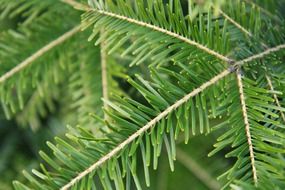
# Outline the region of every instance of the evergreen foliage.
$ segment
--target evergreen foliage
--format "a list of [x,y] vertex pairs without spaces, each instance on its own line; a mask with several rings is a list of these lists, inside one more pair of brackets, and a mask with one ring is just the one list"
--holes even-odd
[[[285,90],[285,24],[285,2],[270,0],[202,1],[180,0],[99,0],[77,1],[73,0],[21,1],[0,0],[1,19],[9,18],[17,20],[18,25],[2,31],[0,35],[0,95],[2,107],[7,119],[16,120],[20,126],[31,126],[33,130],[39,130],[43,119],[53,112],[62,122],[69,125],[65,137],[55,137],[55,142],[46,142],[53,154],[42,151],[38,152],[44,163],[37,169],[33,169],[32,173],[24,171],[27,182],[13,181],[14,188],[18,190],[41,189],[141,189],[152,186],[152,169],[157,170],[162,159],[166,157],[172,172],[176,160],[186,160],[177,144],[181,141],[191,144],[191,137],[211,142],[212,134],[218,137],[213,150],[208,153],[209,157],[219,154],[230,159],[229,166],[221,166],[224,171],[218,178],[223,189],[285,189]],[[219,184],[209,182],[207,175],[199,173],[198,178],[211,188],[220,188]],[[215,166],[207,162],[210,168]],[[144,176],[142,181],[141,168]]]

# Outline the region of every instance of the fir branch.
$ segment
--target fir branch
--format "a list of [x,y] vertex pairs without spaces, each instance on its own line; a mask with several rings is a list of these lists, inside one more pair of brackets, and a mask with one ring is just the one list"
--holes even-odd
[[209,54],[213,55],[218,58],[226,62],[231,62],[232,60],[208,48],[207,47],[200,44],[187,38],[182,36],[175,33],[159,27],[140,21],[130,18],[112,13],[110,12],[98,10],[93,10],[101,14],[112,17],[129,22],[130,23],[136,24],[142,26],[152,29],[155,31],[157,31],[166,34],[170,36],[178,39],[193,46],[197,47],[197,48],[202,50]]
[[[234,20],[231,18],[225,13],[221,10],[219,10],[220,14],[224,16],[225,18],[239,29],[244,33],[247,35],[252,38],[254,37],[251,32],[250,32]],[[270,77],[267,75],[266,74],[266,79],[268,83],[268,85],[273,92],[274,90]],[[281,107],[280,103],[276,94],[273,94],[273,95],[275,102],[280,109]],[[285,122],[285,116],[283,112],[281,110],[280,113],[283,121]],[[265,48],[269,48],[268,47],[265,43],[261,42],[261,43]]]
[[[242,26],[237,22],[233,19],[220,9],[219,12],[221,15],[225,17],[225,19],[226,19],[231,23],[234,25],[241,31],[246,35],[252,38],[254,38],[254,35],[252,33]],[[268,46],[263,42],[261,42],[261,44],[264,48],[268,48]]]
[[220,9],[219,12],[221,15],[225,17],[225,19],[226,19],[234,25],[244,33],[249,36],[252,37],[254,36],[246,29],[238,23],[224,12]]
[[252,139],[250,130],[250,126],[248,118],[247,110],[246,105],[244,92],[243,87],[242,77],[240,71],[240,69],[239,68],[236,72],[238,85],[239,88],[240,98],[242,108],[242,112],[244,121],[247,140],[250,156],[252,170],[253,178],[256,187],[258,182],[256,169],[255,163],[255,159],[253,147],[252,143]]
[[0,77],[0,84],[4,82],[15,74],[19,72],[28,66],[40,57],[42,56],[53,48],[61,44],[73,36],[80,31],[80,26],[77,26],[65,33],[61,36],[48,44],[40,49],[32,55],[26,59],[18,65]]
[[[191,92],[166,109],[133,134],[109,152],[109,153],[102,157],[88,168],[75,177],[71,181],[61,188],[61,190],[65,190],[70,188],[77,182],[96,169],[123,149],[134,140],[141,135],[151,128],[162,119],[166,117],[171,112],[179,107],[190,99],[203,91],[220,80],[232,73],[233,69],[240,65],[250,62],[263,57],[273,52],[275,52],[283,48],[285,48],[285,44],[270,49],[256,55],[251,56],[243,60],[239,61],[232,67],[223,71]],[[239,74],[237,75],[239,83],[241,103],[243,104],[243,108],[244,116],[247,118],[243,92],[241,79],[241,75]],[[253,166],[254,180],[256,177],[256,170]],[[248,120],[245,120],[247,130],[249,130]],[[252,150],[252,144],[250,140],[251,148]],[[248,134],[250,139],[250,133]],[[253,158],[253,163],[254,161],[254,155]]]
[[210,86],[214,84],[218,81],[231,73],[231,71],[227,69],[222,72],[208,81],[203,84],[199,87],[195,89],[191,92],[166,109],[140,129],[130,136],[124,141],[107,154],[99,159],[99,160],[82,172],[77,176],[71,180],[71,181],[61,188],[61,190],[65,190],[70,188],[71,187],[78,181],[93,171],[108,160],[114,156],[134,140],[141,135],[154,126],[158,122],[165,117],[174,110],[176,109],[186,102],[191,98],[203,91]]
[[272,53],[277,52],[285,48],[285,44],[281,44],[281,45],[276,46],[268,49],[260,53],[254,55],[242,60],[235,63],[234,65],[238,67],[239,66],[244,65],[246,63],[253,61],[257,59],[260,59],[266,56],[271,54]]
[[[67,165],[74,161],[73,158],[69,160],[68,158],[75,157],[76,158],[86,158],[88,161],[79,166],[82,163],[78,164],[78,168],[76,164],[78,163],[76,161],[74,165],[76,165],[69,168],[72,168],[70,175],[58,176],[51,174],[56,178],[51,177],[50,179],[49,177],[46,178],[41,176],[45,176],[40,174],[39,176],[41,179],[55,180],[54,185],[57,187],[60,186],[62,190],[71,188],[74,184],[77,188],[84,188],[85,178],[89,173],[91,178],[87,180],[92,180],[94,174],[91,175],[96,169],[103,169],[106,166],[102,164],[110,164],[107,161],[112,162],[113,159],[117,161],[116,157],[120,152],[124,153],[124,150],[128,149],[128,146],[132,143],[135,144],[136,138],[141,143],[140,139],[137,138],[147,134],[148,130],[153,129],[155,126],[161,127],[159,126],[160,121],[162,121],[174,112],[174,114],[178,114],[173,117],[177,117],[178,120],[180,116],[179,109],[183,109],[183,105],[195,96],[197,97],[197,102],[199,102],[199,94],[215,83],[231,74],[237,68],[237,82],[238,82],[238,86],[234,85],[237,94],[239,97],[235,98],[236,102],[241,105],[242,109],[238,110],[239,116],[241,122],[240,125],[241,131],[245,131],[245,134],[239,133],[239,135],[242,135],[242,139],[246,148],[249,146],[249,157],[247,152],[246,157],[248,159],[247,165],[251,167],[255,186],[257,184],[257,179],[259,184],[261,184],[262,174],[262,171],[259,166],[261,158],[259,156],[260,152],[261,151],[262,153],[267,151],[264,151],[264,147],[261,146],[259,147],[255,140],[257,140],[255,130],[259,128],[251,123],[250,110],[251,108],[249,103],[250,101],[246,102],[245,98],[249,96],[246,96],[248,86],[245,79],[243,81],[240,71],[240,68],[243,64],[254,61],[285,48],[285,43],[266,50],[266,51],[253,55],[245,59],[239,61],[232,60],[228,57],[220,54],[214,50],[201,44],[206,44],[207,40],[206,36],[203,40],[205,39],[206,42],[200,44],[200,40],[191,40],[183,36],[187,36],[183,34],[177,34],[175,32],[172,32],[172,28],[164,29],[164,26],[156,26],[156,24],[150,24],[150,23],[156,23],[151,21],[149,24],[148,21],[141,21],[139,19],[130,18],[131,16],[125,16],[129,14],[124,14],[123,16],[115,11],[101,10],[101,8],[95,9],[72,0],[61,0],[66,3],[73,6],[76,8],[84,11],[95,13],[95,12],[100,14],[96,14],[97,17],[99,15],[98,19],[111,20],[115,22],[126,21],[122,23],[133,26],[132,27],[140,26],[148,28],[147,32],[152,32],[157,34],[165,34],[171,38],[179,39],[174,42],[179,40],[185,43],[184,46],[187,46],[189,44],[209,54],[213,55],[221,60],[232,64],[230,68],[221,72],[220,74],[217,74],[218,70],[221,71],[221,67],[215,65],[217,67],[207,68],[202,64],[209,63],[205,61],[197,63],[198,67],[201,66],[202,71],[197,74],[210,74],[210,77],[206,77],[207,79],[200,82],[198,81],[192,88],[187,88],[190,84],[191,87],[192,83],[188,83],[188,78],[184,80],[182,73],[171,73],[171,70],[164,69],[165,72],[171,76],[177,77],[182,80],[178,80],[178,82],[185,81],[185,83],[178,83],[180,87],[188,86],[186,87],[187,91],[184,91],[177,87],[177,93],[179,96],[170,97],[168,102],[163,97],[158,97],[156,95],[161,96],[152,86],[156,86],[158,82],[150,83],[140,78],[140,81],[149,89],[145,90],[144,87],[135,84],[139,91],[143,91],[145,97],[149,95],[154,95],[154,99],[159,101],[155,101],[159,106],[157,108],[151,102],[148,103],[156,109],[154,113],[149,118],[147,114],[145,117],[140,117],[140,112],[133,114],[128,114],[133,112],[137,107],[126,106],[128,109],[127,111],[116,105],[111,102],[108,104],[114,107],[114,113],[112,112],[108,114],[113,115],[115,119],[117,119],[123,122],[117,126],[126,126],[126,129],[129,123],[128,122],[128,119],[136,120],[138,117],[140,121],[135,121],[135,124],[130,123],[131,127],[135,127],[133,129],[127,129],[128,133],[118,133],[118,139],[114,141],[115,146],[106,146],[106,150],[102,148],[102,153],[100,148],[99,151],[96,149],[96,152],[90,153],[86,147],[84,149],[89,154],[83,154],[84,152],[77,151],[78,149],[75,149],[75,154],[71,156],[72,151],[74,150],[72,147],[72,151],[66,150],[66,156],[61,156],[65,154],[61,154],[61,150],[59,150],[55,147],[52,146],[56,156]],[[104,83],[107,85],[107,74],[106,74],[106,69],[103,69],[106,67],[106,52],[104,47],[106,44],[104,44],[104,41],[101,43],[101,66],[102,66],[103,96],[108,99],[108,89],[104,88]],[[233,19],[229,21],[231,22],[238,28],[248,35],[254,36],[251,33],[234,21]],[[274,142],[283,143],[281,139],[285,137],[280,134],[280,138],[265,138],[265,141],[276,143]],[[171,155],[175,159],[175,151],[168,147],[168,151],[171,154],[174,152],[174,155]],[[200,29],[203,30],[202,24],[203,25],[202,19],[200,21]],[[93,146],[92,143],[87,141],[87,144],[91,146],[89,148]],[[194,76],[191,72],[193,70],[189,69],[192,81],[192,76]],[[80,180],[83,182],[80,184],[80,187],[77,186]],[[269,112],[267,109],[261,109],[267,113]],[[186,72],[187,68],[183,63],[180,65],[185,66],[186,69],[183,70]],[[195,80],[198,76],[195,75],[193,81],[196,82]],[[249,168],[249,171],[247,171],[247,174],[252,174]],[[206,98],[202,100],[202,103],[206,102]],[[212,28],[209,23],[209,32]],[[238,170],[239,174],[242,169],[240,167]],[[206,110],[208,107],[205,105],[203,108]],[[38,56],[39,57],[49,50],[46,51]],[[96,139],[94,139],[91,136],[90,139],[96,141]],[[135,172],[131,171],[132,175],[135,175]],[[125,1],[118,1],[118,4]],[[225,26],[224,31],[227,31],[227,28]],[[227,99],[229,103],[232,99]],[[253,149],[257,150],[254,154]],[[264,161],[264,167],[267,165]],[[200,57],[204,58],[205,54]],[[38,182],[36,185],[41,186]],[[216,70],[212,72],[208,72],[212,70]],[[111,138],[106,140],[114,140]],[[258,170],[258,178],[256,170]],[[102,14],[105,17],[102,19]],[[136,151],[136,148],[133,148],[134,151]],[[117,189],[122,189],[116,186]],[[229,16],[227,20],[231,19]],[[262,91],[263,89],[256,89]],[[126,121],[128,124],[124,125]],[[271,133],[274,135],[278,133]],[[59,173],[61,169],[57,170]],[[32,183],[36,181],[31,180]],[[99,4],[104,1],[98,2]],[[175,147],[174,143],[171,144]],[[170,6],[170,9],[174,7]],[[105,77],[106,81],[103,81]],[[269,92],[265,89],[265,92]],[[231,104],[231,105],[237,105],[237,104]],[[115,135],[117,131],[114,131]],[[67,146],[69,149],[71,146]],[[108,147],[114,147],[112,149]],[[280,152],[283,153],[283,149]],[[115,164],[119,164],[116,161]],[[45,174],[49,176],[49,173]],[[193,51],[195,54],[196,50]],[[172,139],[171,142],[175,141]],[[130,24],[135,24],[135,26]],[[212,78],[212,76],[217,75]],[[136,116],[132,118],[131,116]],[[245,130],[244,130],[244,125],[245,125]],[[259,143],[264,143],[261,141]],[[135,179],[137,184],[137,179]],[[273,86],[271,85],[274,91]],[[182,92],[179,92],[180,89]],[[161,104],[161,101],[164,105]],[[203,126],[203,123],[200,125]],[[269,128],[266,128],[269,131]],[[261,138],[264,138],[262,135]],[[102,147],[105,146],[102,144]],[[173,3],[173,1],[169,1]],[[219,27],[217,27],[217,31]],[[209,47],[213,47],[209,45]],[[195,49],[191,47],[191,49]],[[213,58],[211,56],[208,57]],[[162,80],[163,82],[167,82]],[[227,85],[223,86],[223,88]],[[150,89],[150,93],[148,91]],[[271,98],[273,103],[273,99]],[[276,147],[272,147],[277,149]],[[118,170],[120,174],[120,170]],[[42,187],[46,187],[44,185]],[[197,26],[194,24],[195,27]],[[222,100],[224,97],[221,98]],[[89,137],[87,138],[88,141]],[[261,150],[257,149],[260,148]]]
[[[280,109],[279,111],[283,121],[285,122],[285,116],[283,112],[281,110],[282,107],[280,103],[276,94],[274,92],[273,97],[274,99],[276,104]],[[269,87],[271,91],[274,91],[274,89],[271,79],[268,75],[266,75],[266,79]]]
[[199,49],[218,58],[218,59],[222,60],[226,62],[233,62],[231,59],[201,44],[173,32],[157,26],[141,21],[135,19],[120,15],[110,12],[91,8],[84,5],[76,2],[73,0],[61,0],[64,2],[69,4],[75,8],[84,11],[94,11],[98,13],[103,15],[112,17],[121,20],[151,29],[155,31],[157,31],[172,37],[191,45],[194,46]]

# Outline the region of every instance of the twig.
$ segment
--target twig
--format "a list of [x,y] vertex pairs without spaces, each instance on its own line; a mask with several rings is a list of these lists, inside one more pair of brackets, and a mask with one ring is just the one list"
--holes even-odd
[[141,26],[157,31],[178,39],[193,46],[197,47],[197,48],[206,52],[226,62],[232,62],[234,61],[229,58],[224,56],[215,51],[214,51],[203,45],[189,39],[185,37],[160,27],[141,21],[124,16],[116,14],[111,12],[95,9],[92,8],[80,3],[76,2],[73,0],[61,0],[64,2],[71,5],[72,6],[77,9],[85,11],[94,11],[100,14],[108,16],[122,20]]
[[[226,19],[234,25],[240,30],[248,36],[254,39],[254,35],[238,23],[234,20],[221,10],[219,10],[220,14],[224,16],[225,18]],[[268,47],[265,43],[261,42],[260,42],[263,47],[267,49]]]
[[222,72],[208,81],[203,84],[199,87],[195,89],[191,92],[175,103],[162,112],[157,116],[150,121],[144,126],[137,131],[112,150],[109,153],[102,157],[88,168],[82,172],[61,188],[61,190],[65,190],[70,188],[71,187],[77,182],[100,166],[100,165],[104,163],[115,155],[130,143],[138,137],[140,136],[148,130],[156,125],[160,120],[164,118],[170,113],[186,102],[191,98],[195,96],[210,86],[214,84],[218,81],[231,73],[231,71],[227,69]]
[[[274,89],[271,79],[267,74],[266,77],[266,78],[268,85],[269,86],[271,91],[274,91]],[[276,94],[273,94],[273,97],[277,106],[280,108],[282,107],[280,103]],[[281,110],[279,111],[283,121],[285,122],[285,116],[284,114]]]
[[[73,186],[76,182],[80,180],[84,177],[89,174],[115,155],[134,140],[141,135],[151,128],[162,119],[166,117],[170,113],[186,102],[191,98],[195,96],[220,80],[227,76],[235,70],[232,69],[238,66],[262,57],[279,50],[285,48],[285,44],[282,44],[256,55],[254,55],[243,60],[236,62],[233,67],[225,70],[211,79],[192,91],[174,104],[166,109],[153,119],[144,126],[137,131],[108,153],[93,164],[88,168],[79,174],[69,182],[60,189],[62,190],[66,190]],[[244,99],[244,96],[240,96],[242,97],[243,110],[246,110]],[[239,82],[241,85],[241,77],[239,73],[238,76]],[[243,94],[243,88],[240,88],[241,94]],[[250,125],[247,125],[248,130]],[[256,170],[254,172],[256,175]]]
[[262,52],[255,55],[249,57],[240,61],[236,62],[234,65],[237,67],[249,62],[254,61],[254,60],[262,58],[267,55],[272,54],[270,53],[276,52],[280,50],[285,48],[285,44],[281,44],[281,45],[276,46],[266,50]]
[[249,36],[252,37],[253,35],[246,29],[234,20],[221,10],[219,10],[219,13],[225,17],[225,19],[226,19],[234,25],[244,33]]
[[237,77],[238,86],[239,88],[240,98],[242,109],[243,119],[244,117],[245,130],[247,138],[247,142],[249,147],[249,151],[251,163],[252,170],[253,176],[253,178],[255,186],[257,186],[258,181],[257,178],[257,174],[255,164],[255,160],[254,153],[253,149],[252,140],[250,129],[250,123],[249,125],[247,110],[245,101],[245,97],[243,89],[243,84],[241,74],[239,68],[236,73]]
[[40,49],[35,53],[26,59],[18,65],[0,77],[0,84],[2,83],[20,71],[28,66],[34,61],[40,57],[42,56],[53,48],[61,44],[74,35],[78,32],[80,31],[80,26],[77,26],[65,33],[61,36]]

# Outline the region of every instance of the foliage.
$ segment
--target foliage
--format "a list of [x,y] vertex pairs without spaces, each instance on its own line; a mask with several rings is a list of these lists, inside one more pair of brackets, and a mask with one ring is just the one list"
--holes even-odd
[[[31,173],[24,171],[27,182],[14,181],[14,189],[139,189],[152,188],[152,169],[161,171],[158,165],[166,159],[172,172],[176,160],[184,164],[207,188],[240,189],[284,189],[285,185],[285,151],[285,98],[284,94],[285,84],[285,47],[284,2],[269,0],[252,1],[246,0],[229,1],[143,0],[90,0],[81,2],[72,0],[26,1],[13,1],[1,0],[2,18],[13,18],[19,24],[9,29],[4,28],[0,37],[0,94],[2,106],[7,118],[17,121],[18,125],[31,126],[33,130],[41,130],[42,120],[50,117],[52,112],[64,124],[69,124],[65,137],[60,135],[46,144],[53,153],[38,152],[45,163]],[[206,142],[206,146],[201,145],[201,149],[211,146],[213,136],[217,138],[214,148],[207,156],[215,156],[213,163],[218,163],[219,169],[203,159],[194,161],[182,152],[177,142],[183,141],[193,146],[191,139],[198,138]],[[209,180],[213,169],[220,174],[219,183]],[[193,149],[193,155],[206,150]],[[82,11],[81,24],[79,29],[79,12]],[[199,167],[206,163],[210,168]],[[228,159],[222,163],[224,155]]]

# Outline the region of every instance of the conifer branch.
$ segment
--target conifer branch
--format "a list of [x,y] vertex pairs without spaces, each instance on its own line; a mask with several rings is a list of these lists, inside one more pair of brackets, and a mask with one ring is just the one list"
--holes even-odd
[[218,58],[218,59],[222,60],[226,62],[231,62],[233,61],[229,58],[213,50],[212,50],[205,46],[201,44],[189,39],[185,37],[165,29],[148,23],[131,18],[106,11],[95,9],[92,8],[76,2],[73,0],[64,0],[62,1],[68,4],[69,4],[75,8],[84,11],[94,11],[98,13],[103,15],[108,16],[132,23],[141,26],[163,33],[174,38],[178,39],[199,49]]
[[[246,29],[234,20],[231,18],[225,13],[221,10],[219,10],[220,14],[222,15],[230,22],[243,32],[250,37],[253,37],[253,35]],[[270,78],[267,74],[266,77],[266,79],[271,90],[274,91],[274,89]],[[280,109],[281,107],[280,103],[276,94],[273,94],[274,99],[276,104]],[[281,111],[280,110],[280,114],[281,116],[283,121],[285,122],[285,116],[283,112]],[[268,46],[262,42],[261,42],[264,47],[267,48],[268,48]]]
[[[273,52],[279,51],[280,49],[285,48],[285,44],[283,44],[267,50],[263,52],[249,57],[243,60],[236,62],[233,67],[230,67],[203,84],[199,87],[195,89],[162,112],[133,134],[112,150],[109,153],[102,157],[96,162],[88,168],[82,172],[61,188],[61,190],[66,190],[73,186],[74,184],[99,167],[108,160],[114,156],[125,147],[138,137],[157,124],[160,120],[164,118],[170,113],[186,102],[191,98],[195,96],[203,91],[210,86],[214,84],[228,75],[233,72],[233,68],[235,68],[246,63],[250,62],[263,57]],[[243,113],[245,118],[247,118],[246,106],[244,97],[243,88],[240,72],[237,76],[238,80],[238,84],[240,88],[240,96],[243,109]],[[253,150],[249,128],[248,119],[245,120],[246,125],[246,129],[248,137],[248,142],[251,148],[250,149],[253,155]],[[254,182],[257,181],[256,170],[254,166],[253,167]],[[251,159],[254,164],[254,157],[252,154]]]
[[221,15],[225,17],[225,19],[232,23],[234,25],[244,33],[249,36],[252,37],[253,35],[246,29],[234,20],[220,9],[219,12]]
[[243,89],[243,85],[242,78],[240,71],[240,69],[239,68],[236,72],[238,85],[239,88],[240,98],[242,108],[242,112],[245,126],[245,130],[247,138],[247,142],[249,147],[249,151],[251,163],[253,178],[255,186],[257,186],[257,174],[255,164],[254,149],[253,151],[252,139],[250,130],[250,126],[248,118],[247,110],[246,106],[245,97]]
[[32,55],[19,64],[15,67],[0,77],[0,84],[2,83],[11,77],[15,74],[19,72],[28,66],[40,57],[55,47],[61,44],[71,37],[73,36],[80,31],[80,26],[77,26],[62,35],[58,38],[48,44],[40,49]]
[[175,103],[162,112],[157,116],[150,121],[144,126],[130,136],[106,155],[102,157],[96,162],[77,176],[71,180],[71,181],[61,188],[61,190],[65,190],[70,188],[71,187],[78,181],[96,169],[102,164],[104,163],[115,155],[134,140],[138,137],[145,133],[148,130],[153,127],[162,119],[166,117],[170,113],[179,107],[190,99],[198,94],[203,91],[210,86],[214,84],[218,81],[231,73],[231,71],[227,69],[222,72],[208,81],[203,84],[199,87],[195,89],[191,92]]
[[[267,74],[266,77],[266,78],[268,85],[269,86],[271,91],[274,91],[274,89],[271,79]],[[276,94],[274,92],[273,97],[277,106],[280,108],[282,107],[280,103]],[[285,124],[285,116],[284,114],[281,110],[279,111],[283,121],[284,121]]]
[[101,14],[115,18],[126,21],[130,23],[131,23],[146,27],[147,28],[154,29],[152,30],[157,31],[178,39],[186,43],[196,47],[201,50],[218,58],[226,62],[231,62],[232,60],[228,58],[223,55],[219,54],[219,53],[212,50],[207,47],[189,39],[173,32],[167,30],[154,25],[150,24],[140,21],[124,16],[118,15],[110,12],[99,10],[93,10]]
[[[212,9],[207,13],[200,14],[194,22],[185,19],[185,2],[177,0],[161,1],[127,1],[123,0],[113,1],[89,0],[88,4],[78,0],[59,0],[67,4],[67,9],[74,17],[67,20],[59,19],[54,26],[54,30],[60,29],[63,21],[72,27],[76,25],[77,9],[85,13],[81,19],[86,27],[95,26],[89,41],[100,35],[95,44],[101,43],[95,55],[91,46],[87,46],[76,59],[76,64],[68,65],[74,74],[67,80],[60,77],[65,68],[66,56],[61,57],[60,61],[63,71],[56,68],[47,73],[47,69],[39,67],[33,68],[36,59],[50,61],[48,56],[56,46],[59,50],[68,38],[79,44],[81,39],[71,37],[81,30],[78,26],[54,40],[49,41],[15,66],[6,64],[10,71],[6,73],[7,69],[3,68],[0,84],[5,85],[1,90],[4,112],[13,114],[26,108],[22,115],[18,115],[15,119],[32,122],[35,115],[37,121],[43,114],[46,118],[45,109],[54,109],[53,101],[61,100],[58,88],[45,92],[49,87],[50,77],[65,80],[61,84],[70,87],[67,99],[61,107],[71,104],[81,115],[77,118],[85,126],[85,114],[98,105],[99,98],[95,86],[103,86],[99,93],[108,101],[108,90],[112,87],[110,71],[112,69],[107,61],[107,48],[111,46],[110,53],[115,52],[122,55],[133,53],[130,57],[132,65],[143,63],[147,60],[154,60],[152,65],[176,62],[160,68],[151,67],[150,80],[145,80],[138,75],[138,82],[130,78],[131,90],[138,90],[145,102],[119,96],[114,97],[116,102],[104,101],[105,121],[113,120],[105,126],[112,131],[102,130],[102,135],[94,135],[89,127],[85,128],[72,129],[67,141],[57,138],[55,144],[47,143],[54,155],[40,154],[48,166],[48,172],[44,166],[41,171],[33,170],[34,177],[26,173],[31,188],[17,182],[14,183],[16,189],[88,189],[97,186],[98,181],[106,189],[119,189],[130,188],[132,176],[137,188],[141,189],[137,173],[138,149],[141,149],[146,185],[149,186],[149,167],[153,158],[153,165],[156,169],[164,141],[167,150],[170,167],[173,168],[173,162],[176,158],[210,189],[219,189],[219,184],[192,159],[180,149],[175,147],[175,142],[182,131],[187,142],[191,126],[193,135],[199,127],[201,134],[206,127],[208,132],[215,116],[225,116],[213,130],[224,129],[210,156],[227,147],[233,149],[225,156],[237,158],[233,167],[225,172],[222,176],[226,189],[232,183],[254,189],[254,185],[260,188],[281,188],[285,185],[282,164],[278,155],[284,153],[285,142],[283,133],[269,126],[281,126],[279,120],[285,121],[281,100],[274,88],[283,87],[277,80],[283,80],[281,73],[265,73],[265,78],[256,82],[253,76],[263,75],[263,69],[254,70],[254,66],[263,66],[263,60],[270,71],[281,72],[285,43],[271,48],[271,44],[282,43],[284,30],[283,26],[271,27],[271,22],[282,25],[282,15],[275,15],[272,9],[263,10],[252,0],[243,0],[253,5],[248,5],[243,2],[227,2],[229,10],[241,9],[244,14],[217,8],[221,15],[222,23],[212,17]],[[1,41],[4,58],[13,63],[13,48],[8,43],[15,41],[15,47],[22,43],[28,46],[24,49],[33,48],[33,44],[16,32],[2,37]],[[12,5],[27,18],[38,15],[43,1],[35,0],[32,7],[28,4],[4,0],[9,6],[4,5],[5,13],[13,15]],[[43,75],[52,74],[43,84],[40,77],[32,81],[24,77],[24,82],[17,82],[17,87],[13,84],[18,74],[23,74],[34,69]],[[39,23],[49,23],[67,13],[50,11],[45,19],[34,20]],[[251,54],[246,59],[234,60],[230,56],[221,52],[237,53],[241,56],[262,48],[266,49]],[[41,26],[33,21],[31,25],[36,36],[41,40],[47,31],[36,30]],[[188,1],[188,14],[199,10],[201,5]],[[268,28],[269,38],[263,40],[258,30],[261,25]],[[32,84],[45,89],[32,92],[25,86]],[[83,64],[91,58],[100,60],[100,65]],[[94,122],[104,124],[104,120],[96,116]],[[4,84],[10,79],[15,90]],[[36,100],[44,93],[49,93],[40,101]],[[239,73],[244,64],[245,77]],[[282,3],[271,3],[274,8]],[[141,64],[142,68],[147,70],[147,65]],[[240,21],[247,21],[249,15],[251,20],[245,23]],[[216,85],[222,78],[228,78]],[[265,14],[275,17],[269,19]],[[209,7],[201,4],[202,9]],[[234,81],[230,75],[235,74]],[[118,64],[116,70],[121,71]],[[228,32],[234,35],[224,35]],[[269,40],[270,46],[265,44]],[[95,76],[96,80],[89,80]],[[228,123],[234,125],[229,128]],[[119,90],[111,88],[114,92]],[[124,162],[119,163],[116,159]]]
[[220,186],[218,182],[210,175],[194,160],[182,150],[179,148],[177,148],[176,151],[177,155],[176,156],[178,161],[194,174],[198,179],[206,185],[209,189],[216,190],[220,189]]
[[[250,37],[253,37],[252,33],[248,31],[248,30],[241,26],[241,25],[231,18],[225,13],[221,10],[219,10],[220,14],[222,15],[230,22],[243,32]],[[269,76],[267,75],[266,74],[266,78],[269,88],[270,86],[270,90],[274,91],[274,86],[273,88],[272,82]],[[276,94],[273,94],[273,97],[277,106],[280,108],[281,108],[281,107],[280,103]],[[285,122],[285,116],[283,112],[281,111],[279,111],[283,121]],[[262,42],[261,42],[264,47],[267,48],[268,48],[268,46]]]
[[237,66],[237,67],[249,62],[253,61],[257,59],[263,58],[263,57],[275,52],[279,51],[285,48],[285,44],[281,44],[281,45],[276,46],[268,49],[262,52],[249,57],[244,59],[240,61],[238,61],[233,65]]
[[[234,25],[246,35],[252,38],[254,38],[253,34],[245,28],[242,26],[229,16],[220,9],[219,11],[221,15],[223,15],[225,18],[226,19]],[[268,48],[268,47],[265,43],[261,42],[261,43],[264,48]]]

